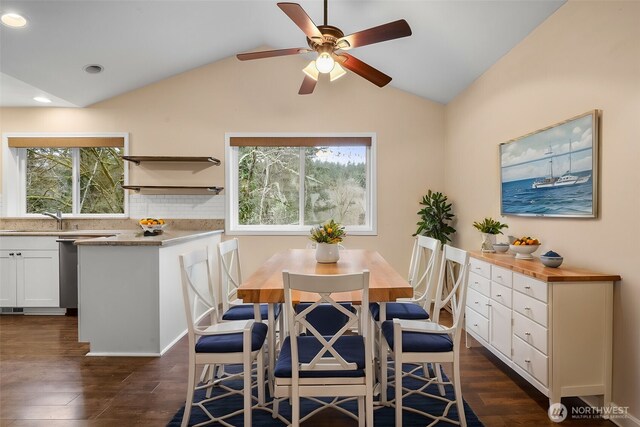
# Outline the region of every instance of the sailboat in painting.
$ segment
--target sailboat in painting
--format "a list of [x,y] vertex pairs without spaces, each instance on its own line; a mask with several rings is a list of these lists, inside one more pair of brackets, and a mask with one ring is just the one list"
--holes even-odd
[[589,181],[591,175],[581,176],[572,175],[571,169],[572,147],[572,142],[569,140],[569,170],[561,176],[557,177],[553,175],[553,153],[550,146],[545,155],[550,155],[549,162],[549,171],[548,176],[537,180],[532,184],[532,189],[540,189],[561,187],[575,185],[583,184]]

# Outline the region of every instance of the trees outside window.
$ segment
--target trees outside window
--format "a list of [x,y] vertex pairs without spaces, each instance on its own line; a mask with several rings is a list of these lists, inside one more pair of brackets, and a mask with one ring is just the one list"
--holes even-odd
[[364,235],[374,232],[372,216],[373,208],[372,150],[370,146],[342,146],[333,144],[325,146],[232,146],[227,148],[233,152],[226,157],[231,160],[227,167],[231,168],[230,179],[226,180],[231,202],[228,210],[231,217],[231,232],[240,231],[308,233],[310,226],[332,219],[346,226],[348,231],[362,231]]

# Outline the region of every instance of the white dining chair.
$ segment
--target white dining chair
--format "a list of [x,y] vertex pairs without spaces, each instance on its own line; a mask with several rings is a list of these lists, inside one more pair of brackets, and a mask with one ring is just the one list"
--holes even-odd
[[[263,350],[267,335],[268,325],[254,320],[248,320],[229,322],[219,322],[216,299],[213,293],[213,283],[208,258],[207,248],[186,253],[179,256],[184,305],[187,321],[189,348],[189,365],[187,397],[182,422],[183,427],[188,426],[192,407],[199,407],[211,422],[219,422],[224,424],[226,419],[240,414],[244,414],[244,427],[252,426],[252,409],[257,405],[264,405],[264,354]],[[214,372],[216,365],[231,364],[241,364],[243,369],[242,373],[208,381],[200,386],[196,384],[196,365],[211,365]],[[220,415],[214,415],[212,407],[216,400],[236,394],[243,397],[243,409]],[[211,398],[209,392],[202,401],[194,402],[195,391],[205,389],[209,391],[218,386],[227,392]],[[224,385],[226,381],[239,378],[240,374],[243,378],[243,386],[240,390]],[[255,385],[252,381],[252,365],[257,362],[257,380]],[[257,399],[253,397],[252,389],[257,387]]]
[[[285,309],[289,335],[284,341],[276,364],[274,393],[275,401],[273,415],[277,415],[279,399],[289,397],[292,408],[292,425],[296,426],[323,409],[331,407],[359,421],[359,426],[373,426],[373,379],[371,334],[369,320],[358,317],[368,315],[367,310],[361,310],[359,315],[334,300],[333,293],[361,291],[363,306],[368,305],[369,272],[338,275],[314,275],[296,274],[283,271],[285,299]],[[349,320],[334,335],[322,335],[309,320],[315,309],[331,306]],[[317,301],[308,305],[299,312],[295,310],[294,290],[315,294]],[[322,406],[301,417],[300,398],[310,399]],[[357,416],[339,405],[357,399],[358,412]],[[363,326],[357,335],[350,330],[359,324]],[[318,398],[331,397],[329,403]]]
[[[269,327],[268,343],[267,347],[268,355],[268,384],[271,389],[273,379],[273,373],[278,344],[277,343],[277,330],[283,331],[283,318],[281,314],[282,304],[259,304],[260,319],[256,319],[255,305],[245,303],[237,297],[237,291],[242,281],[239,245],[238,239],[235,238],[218,243],[218,249],[220,272],[220,282],[222,297],[222,307],[221,320],[243,320],[254,319],[264,321],[266,320]],[[278,320],[278,328],[276,328],[276,320]]]
[[[403,394],[412,394],[447,402],[443,414],[437,415],[411,408],[411,412],[419,413],[437,422],[444,421],[465,426],[466,422],[460,382],[459,349],[464,317],[469,259],[469,253],[445,244],[443,252],[431,321],[395,319],[385,321],[381,326],[383,338],[381,342],[383,354],[389,353],[393,361],[394,377],[392,383],[395,389],[395,397],[391,403],[395,408],[396,426],[402,426]],[[455,396],[453,401],[443,396],[429,393],[426,389],[430,384],[445,385],[453,385]],[[453,324],[447,327],[439,322],[440,310],[448,304],[452,307]],[[453,363],[453,381],[444,381],[440,370],[439,363]],[[425,385],[418,390],[403,388],[403,377],[415,379],[421,378]],[[382,367],[382,386],[386,393],[387,377],[386,359]],[[449,410],[455,403],[459,420],[450,419]],[[426,364],[434,364],[435,376],[430,377]],[[403,364],[413,364],[418,366],[407,372],[403,372]],[[448,280],[452,283],[451,287],[444,286]],[[422,376],[417,375],[422,368]]]

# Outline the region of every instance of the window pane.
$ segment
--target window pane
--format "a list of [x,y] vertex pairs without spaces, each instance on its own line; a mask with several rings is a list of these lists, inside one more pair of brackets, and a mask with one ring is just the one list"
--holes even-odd
[[64,213],[72,213],[72,165],[71,148],[34,148],[27,149],[26,170],[26,213],[41,213],[45,211],[55,211],[59,210]]
[[317,147],[305,149],[305,212],[304,219],[306,225],[318,224],[332,219],[344,225],[364,225],[366,208],[366,147],[362,146],[355,147]]
[[239,179],[238,198],[238,223],[242,225],[286,225],[299,224],[299,157],[300,149],[295,147],[238,147],[238,175]]
[[121,156],[123,148],[113,147],[100,147],[96,148],[80,148],[80,189],[79,212],[89,214],[115,214],[124,212],[124,191],[121,187],[124,183],[124,166]]

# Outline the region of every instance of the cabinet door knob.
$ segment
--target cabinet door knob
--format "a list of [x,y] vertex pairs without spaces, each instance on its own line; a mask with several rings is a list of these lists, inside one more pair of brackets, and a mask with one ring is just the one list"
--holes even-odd
[[525,286],[524,289],[531,289],[531,287],[529,286]]
[[526,337],[527,336],[530,336],[532,334],[529,332],[525,332]]
[[21,252],[16,253],[17,256],[21,256],[22,255]]
[[530,359],[525,359],[524,361],[527,363],[531,363]]
[[475,267],[475,270],[481,270],[481,267]]
[[479,304],[479,302],[478,301],[474,301],[474,304]]
[[486,303],[485,305],[490,307],[492,305],[490,303]]
[[502,276],[501,275],[497,275],[497,278],[502,279]]
[[14,256],[14,253],[9,253],[9,256]]
[[529,307],[524,307],[524,310],[531,310],[531,308]]
[[477,323],[472,325],[475,327],[479,326],[478,325]]
[[502,295],[500,294],[496,294],[496,297],[502,297]]

